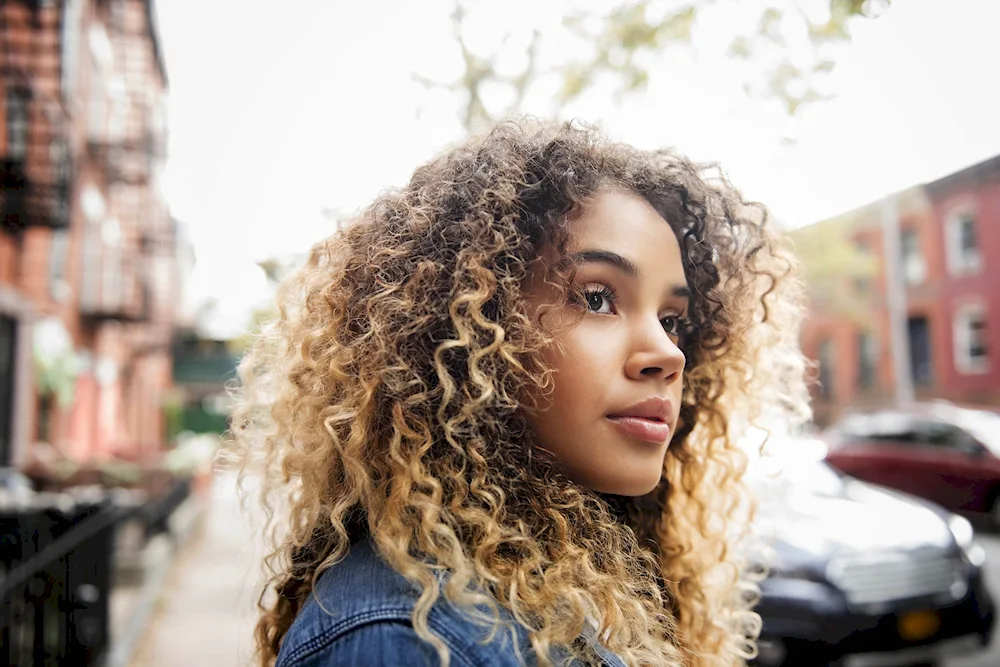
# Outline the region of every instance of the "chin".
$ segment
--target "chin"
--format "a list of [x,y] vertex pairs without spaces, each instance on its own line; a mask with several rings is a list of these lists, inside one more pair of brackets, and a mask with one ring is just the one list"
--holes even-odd
[[638,497],[646,495],[650,493],[656,488],[660,481],[660,472],[658,469],[655,476],[650,476],[649,480],[633,478],[618,480],[607,484],[595,489],[600,492],[615,495],[627,497]]
[[659,478],[656,481],[648,485],[627,490],[627,491],[619,494],[630,497],[640,497],[648,494],[655,490],[659,482]]

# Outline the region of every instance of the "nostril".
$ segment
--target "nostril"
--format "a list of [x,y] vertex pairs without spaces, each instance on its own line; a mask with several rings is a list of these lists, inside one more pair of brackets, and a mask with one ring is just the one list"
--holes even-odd
[[663,374],[663,369],[658,367],[646,367],[641,372],[642,374],[648,376],[657,376]]

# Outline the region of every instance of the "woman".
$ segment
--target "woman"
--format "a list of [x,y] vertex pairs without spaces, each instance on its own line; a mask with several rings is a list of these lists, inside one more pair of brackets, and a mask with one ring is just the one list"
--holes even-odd
[[796,345],[799,311],[793,263],[759,205],[746,203],[725,180],[669,151],[648,152],[608,141],[592,129],[521,122],[504,123],[419,168],[406,188],[383,195],[341,231],[314,248],[307,264],[279,292],[280,318],[247,355],[241,366],[242,402],[233,419],[234,442],[246,468],[262,473],[275,544],[256,634],[261,664],[287,667],[390,665],[738,665],[753,656],[760,620],[752,610],[756,588],[737,548],[747,533],[750,506],[741,478],[746,458],[734,443],[741,431],[777,411],[798,419],[805,415],[804,367]]

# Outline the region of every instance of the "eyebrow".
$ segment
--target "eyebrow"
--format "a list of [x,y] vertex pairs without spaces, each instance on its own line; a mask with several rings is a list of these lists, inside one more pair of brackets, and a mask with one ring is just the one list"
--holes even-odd
[[[641,274],[636,264],[627,258],[614,252],[605,250],[584,250],[573,255],[572,259],[576,262],[592,262],[604,264],[614,267],[631,278],[638,278]],[[674,284],[671,289],[671,296],[691,300],[692,292],[688,286],[680,284]]]
[[630,260],[614,252],[603,250],[585,250],[575,254],[572,259],[576,262],[592,262],[605,264],[609,265],[634,278],[639,276],[640,272],[636,264]]

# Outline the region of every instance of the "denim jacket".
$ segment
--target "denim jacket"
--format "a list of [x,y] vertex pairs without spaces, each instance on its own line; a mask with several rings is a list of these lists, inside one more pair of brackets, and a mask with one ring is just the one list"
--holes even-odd
[[[282,642],[276,667],[380,667],[384,666],[427,667],[441,664],[436,649],[418,637],[411,624],[412,611],[420,591],[378,556],[370,540],[362,540],[353,545],[346,559],[322,573],[312,594],[297,616]],[[449,647],[452,667],[514,667],[537,664],[526,633],[519,625],[514,638],[509,631],[500,631],[486,644],[487,630],[442,596],[432,607],[428,620],[429,628]],[[594,648],[607,667],[626,667],[619,657],[595,643]],[[501,620],[514,621],[509,613]],[[556,662],[560,656],[554,652]]]

